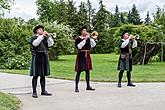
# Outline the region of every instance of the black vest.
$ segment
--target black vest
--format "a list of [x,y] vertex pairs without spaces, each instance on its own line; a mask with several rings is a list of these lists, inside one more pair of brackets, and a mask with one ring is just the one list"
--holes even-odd
[[121,46],[124,41],[122,40],[121,40],[119,45],[120,47],[121,54],[122,53],[132,53],[132,47],[133,41],[131,39],[128,44],[125,48],[121,48]]
[[38,46],[34,47],[32,44],[32,43],[36,38],[37,40],[37,36],[33,36],[32,38],[31,36],[31,42],[30,40],[32,54],[35,54],[37,52],[46,52],[47,53],[48,46],[47,39],[45,36],[44,38]]

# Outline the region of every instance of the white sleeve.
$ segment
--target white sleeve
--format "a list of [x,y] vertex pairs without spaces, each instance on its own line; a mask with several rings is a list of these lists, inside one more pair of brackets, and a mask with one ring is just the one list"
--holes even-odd
[[129,43],[129,39],[127,39],[122,43],[121,48],[125,48]]
[[37,39],[35,39],[32,43],[33,46],[35,47],[39,45],[44,38],[42,35],[40,36],[38,36]]
[[84,46],[86,42],[86,40],[84,40],[77,45],[78,49],[82,49],[83,45]]
[[48,37],[47,41],[48,43],[48,47],[49,47],[53,46],[54,42],[52,38],[53,37]]
[[138,47],[137,46],[137,41],[135,40],[133,40],[132,48]]
[[95,43],[94,39],[90,38],[90,42],[91,48],[95,47],[96,45],[96,41]]

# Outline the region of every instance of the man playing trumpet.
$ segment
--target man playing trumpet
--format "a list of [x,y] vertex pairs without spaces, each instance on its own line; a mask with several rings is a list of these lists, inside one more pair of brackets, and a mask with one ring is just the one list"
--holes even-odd
[[30,76],[33,76],[32,81],[32,86],[33,90],[32,97],[37,98],[37,89],[36,91],[37,84],[37,80],[39,75],[40,77],[41,91],[41,95],[44,95],[49,96],[53,94],[48,93],[45,89],[46,82],[44,77],[50,75],[50,68],[48,58],[48,48],[52,46],[54,43],[53,39],[52,38],[51,34],[45,31],[43,26],[39,25],[40,26],[36,26],[33,31],[35,35],[31,37],[30,42],[32,54],[32,59],[30,71]]
[[93,38],[91,38],[89,34],[87,32],[87,27],[83,27],[79,29],[79,36],[76,38],[75,43],[75,47],[78,48],[78,52],[76,60],[75,70],[77,73],[75,79],[75,92],[79,92],[78,85],[80,79],[80,75],[82,71],[85,71],[86,73],[86,80],[87,86],[86,90],[96,90],[94,89],[90,86],[90,70],[92,70],[92,63],[90,55],[90,48],[92,48],[96,46],[96,43]]
[[131,79],[132,63],[132,49],[136,47],[137,47],[137,41],[136,41],[134,36],[130,36],[128,35],[128,31],[124,31],[122,34],[122,39],[120,41],[119,46],[121,54],[120,55],[118,65],[118,70],[120,71],[119,74],[118,87],[122,87],[121,84],[121,82],[124,71],[125,69],[127,72],[127,76],[128,82],[127,86],[136,87],[134,86],[136,85],[132,84]]

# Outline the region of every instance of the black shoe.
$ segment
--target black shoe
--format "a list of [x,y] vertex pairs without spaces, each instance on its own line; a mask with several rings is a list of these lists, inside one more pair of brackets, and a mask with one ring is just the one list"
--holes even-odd
[[33,99],[34,98],[38,98],[37,93],[36,92],[32,94]]
[[131,83],[128,83],[127,86],[135,87],[135,85]]
[[120,82],[119,84],[118,82],[117,87],[121,88],[122,87]]
[[76,87],[75,92],[79,92],[79,89],[77,88]]
[[89,90],[94,91],[95,89],[91,87],[87,87],[86,90]]
[[53,95],[51,94],[46,91],[42,92],[41,91],[41,95],[49,96]]

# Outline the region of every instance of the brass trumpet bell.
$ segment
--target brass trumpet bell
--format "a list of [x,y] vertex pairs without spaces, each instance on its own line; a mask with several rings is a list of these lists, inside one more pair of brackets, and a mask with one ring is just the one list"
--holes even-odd
[[97,39],[98,35],[98,32],[97,31],[93,31],[91,34],[91,36],[93,39]]
[[134,35],[130,35],[130,39],[140,39],[140,36],[138,35],[132,36]]

